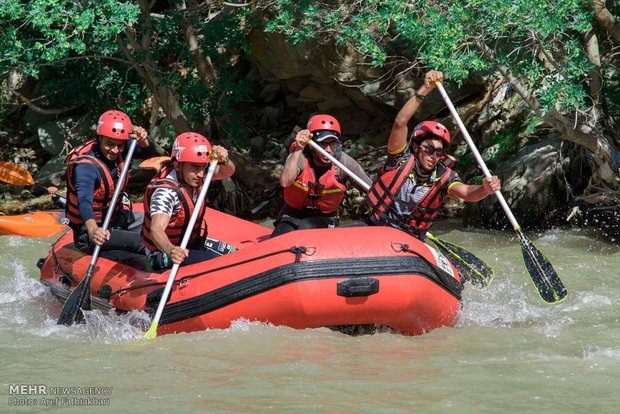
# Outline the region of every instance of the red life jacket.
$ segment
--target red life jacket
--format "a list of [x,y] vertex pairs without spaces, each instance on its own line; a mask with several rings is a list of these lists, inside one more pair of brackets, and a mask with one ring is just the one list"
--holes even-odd
[[[426,193],[417,204],[404,201],[397,198],[402,185],[409,176],[414,166],[416,158],[412,155],[396,169],[387,172],[382,168],[379,172],[376,179],[367,194],[366,201],[370,208],[372,216],[378,221],[386,222],[391,225],[395,225],[417,236],[424,235],[432,225],[432,221],[436,216],[443,203],[447,191],[444,191],[444,186],[457,176],[455,172],[440,163],[436,166],[436,178]],[[397,213],[392,204],[396,198],[400,206],[410,209],[410,213],[403,215]],[[389,211],[393,216],[388,215]]]
[[[142,240],[145,246],[152,252],[160,250],[154,243],[151,238],[151,213],[150,204],[152,196],[156,189],[161,188],[168,188],[175,191],[181,203],[181,209],[171,218],[165,231],[171,243],[178,246],[180,244],[195,206],[191,193],[185,187],[175,180],[167,177],[174,169],[171,165],[161,170],[151,181],[147,186],[144,198],[144,221],[141,233]],[[198,221],[194,226],[189,240],[188,247],[198,249],[202,249],[207,235],[207,227],[204,217],[206,209],[206,199],[201,208],[198,217]],[[202,186],[196,190],[200,191]]]
[[316,176],[306,156],[304,169],[296,179],[293,184],[284,189],[283,193],[285,202],[292,208],[305,211],[310,215],[335,215],[344,197],[346,190],[346,186],[336,180],[336,169],[333,164],[317,181]]
[[[93,211],[97,224],[101,226],[115,190],[115,186],[113,178],[107,166],[91,152],[97,142],[94,140],[90,140],[85,143],[77,147],[68,154],[65,160],[68,164],[67,169],[67,201],[65,209],[66,215],[70,222],[78,225],[83,223],[79,211],[77,191],[73,183],[74,168],[79,164],[85,163],[94,165],[98,170],[100,177],[100,181],[98,187],[94,190]],[[112,217],[112,221],[119,216],[122,207],[122,203],[117,202]],[[117,168],[118,173],[123,169],[124,163],[122,156],[119,156],[119,162]],[[127,174],[121,188],[122,193],[129,179],[129,172]]]

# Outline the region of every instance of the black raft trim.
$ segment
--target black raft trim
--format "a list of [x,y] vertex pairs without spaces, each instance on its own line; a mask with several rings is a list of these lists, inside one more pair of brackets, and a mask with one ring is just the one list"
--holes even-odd
[[[411,256],[381,257],[337,259],[290,263],[246,278],[195,297],[166,305],[159,324],[164,325],[184,320],[211,312],[245,299],[291,283],[313,280],[367,277],[380,277],[411,274],[411,277],[425,277],[431,280],[450,294],[460,301],[463,285],[446,272],[419,257]],[[150,312],[155,313],[153,308]]]

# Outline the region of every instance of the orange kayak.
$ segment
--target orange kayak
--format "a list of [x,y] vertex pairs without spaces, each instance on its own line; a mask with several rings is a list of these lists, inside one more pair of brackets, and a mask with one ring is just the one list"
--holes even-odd
[[48,237],[58,233],[66,229],[68,221],[65,217],[64,211],[56,210],[52,211],[38,211],[26,214],[5,216],[0,216],[0,235],[16,235],[34,237]]
[[[235,251],[201,263],[180,267],[168,301],[159,323],[158,334],[196,331],[215,328],[228,328],[234,320],[259,321],[296,328],[386,326],[400,333],[411,335],[422,334],[443,326],[453,326],[457,322],[461,305],[462,280],[456,269],[431,247],[403,232],[389,227],[360,227],[300,230],[269,239],[271,229],[207,208],[206,215],[210,238],[234,247]],[[121,251],[104,251],[98,259],[91,278],[92,308],[106,312],[112,309],[120,313],[138,310],[152,314],[158,306],[170,271],[154,271],[144,256]],[[87,272],[91,258],[74,247],[70,230],[53,244],[47,257],[40,259],[41,281],[63,302]]]

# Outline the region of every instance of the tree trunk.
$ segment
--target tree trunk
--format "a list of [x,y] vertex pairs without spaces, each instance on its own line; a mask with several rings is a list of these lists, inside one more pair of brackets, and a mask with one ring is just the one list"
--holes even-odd
[[[150,35],[152,28],[150,14],[151,5],[142,0],[138,2],[141,8],[143,25],[142,30],[139,34],[133,24],[125,28],[124,34],[128,43],[125,43],[121,38],[121,36],[117,36],[117,42],[125,55],[139,75],[143,78],[151,91],[155,100],[165,113],[167,118],[177,133],[183,133],[191,130],[191,126],[180,105],[177,97],[173,90],[169,87],[164,85],[156,73],[161,73],[157,65],[150,52],[151,42]],[[138,61],[135,56],[142,56],[142,60]]]
[[601,26],[604,29],[609,33],[614,42],[618,45],[620,45],[620,26],[613,15],[608,10],[605,5],[605,0],[592,0],[591,4],[596,20]]
[[534,112],[555,129],[562,134],[562,139],[584,147],[591,153],[590,161],[593,173],[589,186],[593,191],[607,188],[617,191],[620,187],[619,171],[615,171],[612,151],[613,147],[604,137],[591,127],[571,120],[554,110],[544,114],[538,100],[531,93],[510,71],[506,66],[497,63],[493,52],[484,42],[480,41],[475,44],[486,58],[491,62],[495,63],[498,70],[506,79]]

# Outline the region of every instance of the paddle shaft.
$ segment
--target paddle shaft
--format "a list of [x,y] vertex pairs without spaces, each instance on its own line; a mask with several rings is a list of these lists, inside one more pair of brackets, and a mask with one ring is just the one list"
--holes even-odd
[[327,158],[333,163],[341,169],[352,179],[365,189],[366,192],[369,192],[370,186],[350,170],[316,143],[310,139],[309,145]]
[[[133,139],[130,143],[128,151],[123,168],[119,177],[111,200],[102,225],[102,229],[105,231],[108,227],[112,217],[121,189],[129,168],[131,164],[131,160],[137,144],[137,140]],[[85,285],[89,287],[92,273],[95,265],[98,259],[101,248],[100,244],[95,246],[85,277]],[[80,309],[87,292],[91,289],[83,289],[78,293],[80,294],[77,309]],[[71,318],[75,321],[75,315]]]
[[[370,190],[370,186],[355,174],[317,144],[311,140],[309,144],[327,158],[333,163],[347,173],[350,178],[354,180],[368,192]],[[474,271],[482,276],[478,279],[483,279],[485,285],[489,283],[492,276],[492,269],[481,260],[470,252],[467,252],[479,262],[479,267],[483,270],[488,269],[491,275],[489,279],[483,277],[478,268]],[[436,239],[431,233],[427,233],[430,238],[442,243],[446,250],[449,250],[445,243],[439,239]],[[454,251],[451,255],[458,256]],[[465,266],[472,267],[469,263]],[[464,252],[466,250],[461,248]]]
[[[440,82],[436,82],[439,91],[450,111],[472,152],[484,174],[488,178],[492,177],[481,155],[477,149],[471,137],[446,92],[443,86]],[[500,190],[494,191],[494,193],[514,229],[518,231],[520,227]]]
[[[206,196],[207,191],[215,171],[217,165],[217,161],[211,161],[206,175],[203,181],[203,186],[196,202],[187,227],[182,239],[180,246],[183,250],[186,248],[191,236],[192,230],[202,205]],[[151,327],[156,327],[160,319],[162,314],[173,284],[179,269],[180,265],[175,263],[172,268],[166,284],[159,304],[152,322]]]
[[[494,192],[501,206],[518,236],[524,255],[524,260],[527,269],[535,285],[544,301],[548,303],[554,303],[560,301],[566,296],[567,292],[562,282],[550,263],[544,256],[523,233],[512,212],[505,200],[500,190]],[[491,178],[491,175],[460,117],[442,85],[438,80],[436,85],[466,141],[486,177]]]

